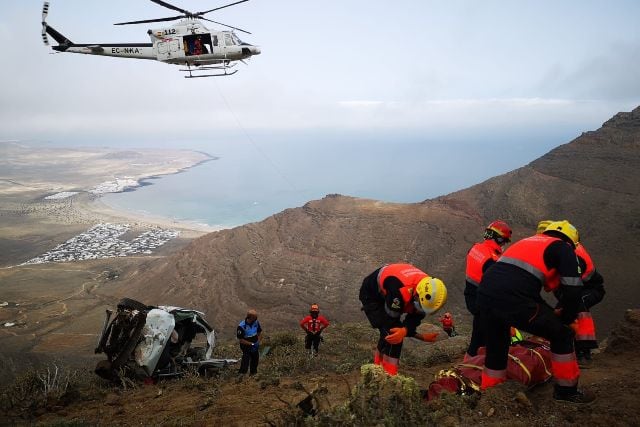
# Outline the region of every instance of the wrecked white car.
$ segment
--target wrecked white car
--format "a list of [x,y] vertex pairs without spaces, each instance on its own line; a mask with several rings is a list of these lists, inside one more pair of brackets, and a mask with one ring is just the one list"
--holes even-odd
[[139,378],[158,378],[180,376],[189,371],[205,374],[215,371],[237,362],[237,359],[212,359],[211,355],[215,344],[215,332],[205,319],[203,313],[195,310],[164,306],[148,306],[132,299],[124,298],[118,304],[115,316],[111,321],[112,311],[107,309],[103,330],[94,353],[105,353],[108,359],[99,362],[95,369],[96,374],[106,379],[115,380],[124,375]]

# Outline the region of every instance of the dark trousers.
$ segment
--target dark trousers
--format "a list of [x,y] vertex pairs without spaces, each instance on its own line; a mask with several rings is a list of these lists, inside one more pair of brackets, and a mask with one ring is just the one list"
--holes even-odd
[[[391,344],[386,341],[385,337],[389,335],[389,329],[385,328],[379,328],[380,336],[377,345],[377,349],[380,354],[384,356],[385,355],[397,359],[401,358],[400,357],[403,344],[401,341],[399,344]],[[401,327],[398,321],[398,325],[392,327]]]
[[240,345],[242,352],[242,357],[240,366],[239,371],[240,374],[246,374],[249,369],[251,375],[256,374],[259,361],[259,354],[258,350],[254,350],[251,346],[244,345]]
[[481,315],[474,315],[473,320],[473,325],[471,337],[469,346],[467,350],[467,354],[471,356],[476,356],[479,348],[486,345],[486,332],[484,323],[481,320]]
[[307,333],[306,337],[305,338],[305,349],[309,349],[313,346],[314,351],[317,353],[319,348],[319,345],[322,339],[320,334]]
[[554,314],[553,309],[546,304],[524,299],[519,307],[512,306],[507,309],[503,307],[492,307],[482,304],[479,315],[486,334],[486,354],[485,367],[494,370],[506,369],[507,365],[510,342],[510,327],[512,326],[538,336],[545,338],[550,341],[551,352],[560,355],[574,352],[573,342],[574,334],[572,329],[566,325]]

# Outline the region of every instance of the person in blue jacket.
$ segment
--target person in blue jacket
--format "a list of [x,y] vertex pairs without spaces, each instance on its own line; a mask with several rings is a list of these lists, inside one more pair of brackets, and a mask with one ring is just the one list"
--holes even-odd
[[259,361],[259,346],[261,339],[262,329],[259,322],[256,310],[250,309],[247,313],[246,318],[237,326],[237,336],[240,347],[242,351],[242,357],[239,372],[239,374],[246,374],[248,370],[250,375],[256,375]]

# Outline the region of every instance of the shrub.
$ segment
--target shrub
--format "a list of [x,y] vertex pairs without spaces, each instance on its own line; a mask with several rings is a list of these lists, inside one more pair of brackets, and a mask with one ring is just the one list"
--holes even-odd
[[[361,379],[353,390],[348,401],[327,411],[318,412],[316,408],[306,408],[304,412],[299,404],[296,408],[291,405],[281,413],[279,419],[269,421],[270,425],[323,426],[348,426],[377,425],[392,426],[421,425],[435,425],[428,409],[420,395],[420,391],[414,379],[400,375],[389,377],[380,366],[369,364],[361,367]],[[309,405],[316,406],[318,397],[310,394],[306,400]]]
[[79,387],[79,371],[55,364],[38,369],[32,367],[17,375],[12,383],[3,389],[0,393],[0,408],[3,412],[21,416],[30,416],[38,409],[65,405],[80,396]]

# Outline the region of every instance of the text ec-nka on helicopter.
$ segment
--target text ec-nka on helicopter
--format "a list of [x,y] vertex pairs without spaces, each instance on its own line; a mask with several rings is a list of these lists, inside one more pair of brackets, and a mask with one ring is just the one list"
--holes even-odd
[[[117,57],[154,60],[171,64],[186,65],[187,69],[180,70],[188,73],[185,78],[224,76],[235,74],[237,70],[230,71],[238,62],[261,53],[260,48],[241,41],[233,31],[211,31],[198,21],[204,20],[246,33],[251,34],[247,31],[205,18],[202,15],[247,1],[243,0],[205,11],[193,13],[160,0],[150,0],[153,2],[173,10],[180,11],[182,15],[164,18],[117,23],[113,25],[122,25],[181,20],[170,27],[146,31],[153,43],[110,43],[80,44],[74,43],[46,23],[49,6],[48,2],[44,2],[42,14],[42,35],[45,45],[49,45],[47,34],[54,38],[58,45],[52,47],[53,51]],[[210,75],[208,70],[222,70],[222,72]]]

